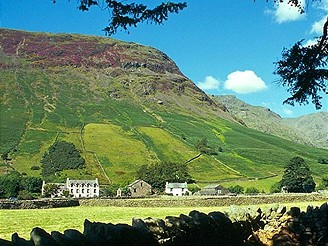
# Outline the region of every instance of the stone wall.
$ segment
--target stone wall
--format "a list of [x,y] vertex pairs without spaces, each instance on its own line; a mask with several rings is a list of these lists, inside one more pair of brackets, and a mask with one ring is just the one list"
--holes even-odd
[[262,195],[264,194],[249,196],[251,195],[225,196],[210,196],[206,197],[200,196],[190,196],[178,197],[168,196],[165,198],[161,197],[157,197],[137,199],[133,199],[129,198],[125,199],[90,199],[80,200],[80,204],[84,206],[107,206],[130,207],[205,207],[230,206],[231,204],[238,205],[249,205],[264,204],[285,203],[304,202],[324,201],[328,200],[328,196],[324,194],[313,193],[307,194],[308,193],[297,194],[287,193],[289,194],[284,194]]
[[328,207],[327,202],[318,207],[314,208],[309,206],[306,211],[302,212],[296,207],[292,207],[289,211],[284,207],[275,206],[266,211],[256,210],[244,210],[236,206],[232,207],[227,214],[220,212],[212,212],[207,214],[196,211],[191,211],[188,215],[172,216],[168,216],[164,219],[149,218],[143,219],[132,218],[132,225],[92,222],[85,220],[83,233],[73,229],[66,230],[62,233],[56,231],[49,233],[40,228],[34,228],[31,232],[31,236],[30,240],[25,240],[15,233],[12,236],[12,242],[0,240],[0,246],[10,245],[47,246],[84,246],[88,245],[99,246],[105,245],[116,246],[157,246],[161,245],[166,246],[253,246],[280,246],[284,245],[297,246],[308,245],[324,246],[328,245],[328,223],[327,219]]
[[79,200],[71,199],[41,199],[39,200],[24,200],[10,201],[4,200],[0,201],[0,209],[37,209],[50,208],[67,207],[78,206],[80,205]]

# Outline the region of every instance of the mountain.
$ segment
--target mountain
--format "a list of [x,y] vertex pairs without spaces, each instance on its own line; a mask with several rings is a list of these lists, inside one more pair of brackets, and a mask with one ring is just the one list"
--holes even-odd
[[[264,180],[271,185],[283,172],[286,162],[295,156],[301,156],[307,161],[316,179],[328,172],[328,165],[318,164],[318,158],[328,159],[326,151],[299,144],[245,127],[241,121],[229,112],[225,106],[207,95],[185,76],[168,56],[153,48],[108,38],[65,34],[34,33],[12,30],[0,29],[0,151],[2,158],[0,162],[0,175],[13,170],[29,176],[39,176],[42,156],[55,141],[65,140],[74,144],[86,161],[86,167],[82,169],[61,171],[44,179],[55,181],[63,181],[67,177],[80,179],[98,177],[101,184],[112,183],[124,184],[134,181],[137,169],[143,165],[167,161],[179,163],[187,163],[190,174],[197,183],[209,183],[227,180]],[[205,138],[213,151],[212,155],[202,153],[195,147],[197,142]]]
[[297,118],[283,119],[283,123],[288,126],[293,127],[291,128],[296,129],[301,132],[310,139],[311,139],[315,146],[324,148],[328,149],[328,113],[327,111],[325,112],[321,112],[303,116]]
[[215,96],[214,100],[225,105],[230,112],[245,123],[249,127],[265,133],[271,134],[277,136],[299,143],[322,148],[328,149],[328,127],[327,123],[328,119],[328,112],[321,112],[304,116],[297,118],[284,119],[278,114],[265,107],[257,106],[253,106],[244,102],[233,95],[224,95],[222,96]]

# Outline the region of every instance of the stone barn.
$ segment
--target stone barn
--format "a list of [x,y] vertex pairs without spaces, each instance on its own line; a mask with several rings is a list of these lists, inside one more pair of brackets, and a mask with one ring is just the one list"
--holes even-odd
[[140,179],[136,180],[132,183],[128,185],[128,187],[131,197],[138,197],[147,196],[151,194],[152,193],[152,189],[151,185],[144,181],[145,180],[138,180]]
[[199,191],[200,196],[201,195],[214,196],[228,194],[229,192],[229,190],[221,185],[215,184],[205,186],[202,190]]

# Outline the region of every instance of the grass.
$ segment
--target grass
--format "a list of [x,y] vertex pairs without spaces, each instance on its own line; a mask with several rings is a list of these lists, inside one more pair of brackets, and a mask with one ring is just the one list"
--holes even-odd
[[[154,208],[140,207],[97,207],[79,206],[79,207],[44,209],[35,209],[31,210],[27,209],[19,210],[0,210],[0,221],[2,221],[0,228],[0,238],[10,240],[13,233],[16,232],[22,237],[29,240],[29,234],[34,227],[40,227],[44,229],[49,233],[56,230],[62,232],[67,229],[76,229],[83,232],[83,223],[85,219],[92,221],[107,223],[122,223],[131,224],[132,218],[141,218],[141,219],[149,217],[158,218],[165,218],[165,216],[177,216],[181,214],[187,214],[193,210],[197,210],[206,213],[214,211],[226,211],[230,208],[228,206],[222,207],[158,207]],[[305,210],[308,205],[319,206],[323,203],[321,202],[301,202],[303,203],[283,204],[288,207],[297,206],[304,210]],[[270,204],[243,206],[241,207],[259,208],[264,209],[271,206]]]
[[[154,82],[156,76],[137,77],[131,80],[134,75],[121,74],[117,76],[109,76],[98,70],[83,71],[67,68],[53,68],[41,71],[36,68],[22,69],[16,72],[12,70],[0,70],[1,79],[0,88],[2,92],[0,99],[1,128],[0,133],[0,155],[11,149],[10,155],[13,159],[12,167],[29,175],[38,176],[41,172],[29,170],[32,166],[39,165],[43,154],[54,141],[57,133],[60,132],[58,139],[73,142],[81,152],[87,161],[86,170],[66,171],[62,173],[62,177],[78,178],[91,176],[98,177],[102,184],[109,183],[100,167],[97,158],[112,182],[124,185],[133,181],[135,177],[135,171],[142,165],[162,161],[169,161],[183,163],[200,153],[195,147],[195,143],[205,137],[211,147],[224,149],[216,156],[203,155],[188,164],[190,173],[196,181],[202,183],[219,182],[233,179],[238,182],[243,178],[264,178],[274,174],[281,175],[287,162],[294,156],[304,157],[317,181],[328,172],[328,165],[321,165],[316,162],[319,157],[328,159],[327,151],[296,144],[289,141],[265,134],[208,114],[208,108],[204,108],[204,114],[186,113],[188,106],[180,110],[172,104],[157,105],[151,96],[140,95],[136,92],[142,89],[144,85]],[[257,188],[266,190],[276,180],[266,179],[266,184],[250,182],[256,184]],[[186,95],[185,103],[193,107],[194,95]],[[84,152],[80,137],[80,128],[85,125],[82,137],[86,148]],[[120,99],[112,98],[111,93],[116,88]],[[183,105],[183,97],[179,95],[179,106]],[[128,90],[121,84],[128,82]],[[249,187],[244,180],[243,187]],[[4,161],[0,160],[0,164],[5,165]]]
[[[106,160],[103,166],[107,174],[114,183],[122,183],[125,181],[131,182],[134,177],[134,174],[138,167],[152,161],[151,153],[143,143],[143,142],[138,139],[134,132],[124,130],[119,126],[111,124],[89,124],[85,126],[83,137],[85,144],[86,150],[97,153],[97,155],[101,156],[100,161]],[[111,162],[111,166],[107,164]]]

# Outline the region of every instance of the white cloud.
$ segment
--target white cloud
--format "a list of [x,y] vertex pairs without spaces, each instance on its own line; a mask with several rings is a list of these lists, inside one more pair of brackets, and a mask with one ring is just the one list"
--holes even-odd
[[318,8],[328,12],[328,0],[321,0],[319,3],[319,7]]
[[288,116],[292,116],[293,115],[293,111],[289,109],[285,108],[283,108],[283,112]]
[[[305,15],[306,14],[301,14],[298,8],[289,4],[288,5],[288,1],[284,1],[282,2],[277,2],[275,6],[275,10],[273,11],[267,11],[272,14],[273,14],[276,22],[280,24],[281,23],[287,22],[296,21],[304,17]],[[302,6],[305,6],[305,0],[302,0],[300,1]]]
[[203,90],[210,90],[219,89],[220,85],[220,81],[211,76],[206,76],[205,80],[203,82],[199,82],[198,81],[197,86]]
[[310,39],[312,40],[308,40],[304,45],[304,47],[306,47],[314,45],[318,43],[318,40],[316,39]]
[[237,93],[242,94],[246,94],[258,92],[265,90],[267,87],[264,81],[253,72],[255,71],[247,70],[245,71],[237,71],[233,72],[228,75],[224,85],[225,89],[234,91]]
[[323,17],[323,18],[318,21],[317,21],[312,24],[311,33],[318,34],[318,35],[322,35],[324,23],[326,22],[328,15],[324,16]]

